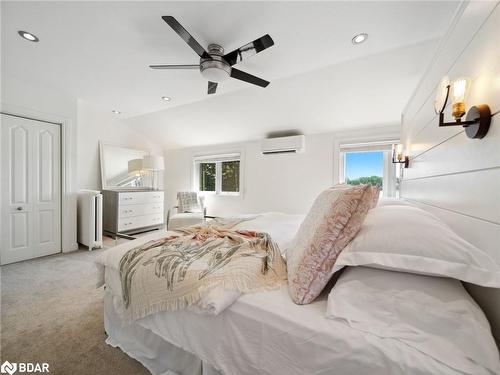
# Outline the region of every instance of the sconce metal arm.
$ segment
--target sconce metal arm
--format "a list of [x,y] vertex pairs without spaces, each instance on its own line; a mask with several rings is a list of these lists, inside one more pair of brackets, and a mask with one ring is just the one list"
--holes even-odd
[[483,138],[488,132],[491,121],[491,112],[488,105],[480,105],[471,107],[467,113],[465,121],[458,119],[452,122],[444,122],[444,111],[447,106],[451,85],[448,85],[445,101],[441,110],[439,113],[439,127],[452,126],[464,126],[466,133],[469,138]]

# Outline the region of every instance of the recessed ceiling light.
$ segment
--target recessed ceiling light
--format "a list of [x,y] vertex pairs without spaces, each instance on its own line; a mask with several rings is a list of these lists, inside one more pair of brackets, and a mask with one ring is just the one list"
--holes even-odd
[[352,43],[356,45],[357,44],[363,43],[368,38],[368,34],[364,33],[362,33],[357,35],[352,38]]
[[171,99],[171,97],[166,96],[162,96],[161,99],[165,101],[170,101]]
[[117,110],[113,110],[112,113],[117,114],[121,114],[121,112]]
[[24,31],[18,31],[18,34],[23,38],[29,41],[34,42],[39,42],[38,36],[37,38],[34,34]]

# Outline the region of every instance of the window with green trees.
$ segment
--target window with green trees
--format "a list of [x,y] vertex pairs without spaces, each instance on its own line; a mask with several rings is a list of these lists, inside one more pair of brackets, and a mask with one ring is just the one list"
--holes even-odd
[[362,152],[346,152],[345,157],[345,182],[352,185],[367,184],[375,186],[383,187],[384,151],[364,151]]
[[216,192],[216,163],[199,163],[199,191]]
[[221,192],[239,192],[240,172],[240,161],[229,161],[221,163]]
[[203,157],[203,159],[194,161],[195,169],[195,187],[201,192],[214,192],[218,194],[238,194],[240,190],[240,165],[239,154],[215,155],[212,157]]

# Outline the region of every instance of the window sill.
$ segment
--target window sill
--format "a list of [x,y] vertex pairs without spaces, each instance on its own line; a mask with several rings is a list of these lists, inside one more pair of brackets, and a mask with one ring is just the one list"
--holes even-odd
[[219,192],[219,193],[212,191],[198,191],[197,193],[201,196],[215,196],[234,197],[240,197],[242,193],[238,192]]

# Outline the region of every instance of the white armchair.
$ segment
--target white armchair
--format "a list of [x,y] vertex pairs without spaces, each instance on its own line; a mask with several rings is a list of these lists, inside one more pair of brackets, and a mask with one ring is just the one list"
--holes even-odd
[[174,230],[183,227],[199,224],[205,221],[206,212],[206,208],[204,205],[204,201],[203,197],[198,197],[197,192],[178,192],[177,197],[178,205],[171,208],[167,214],[167,230]]

